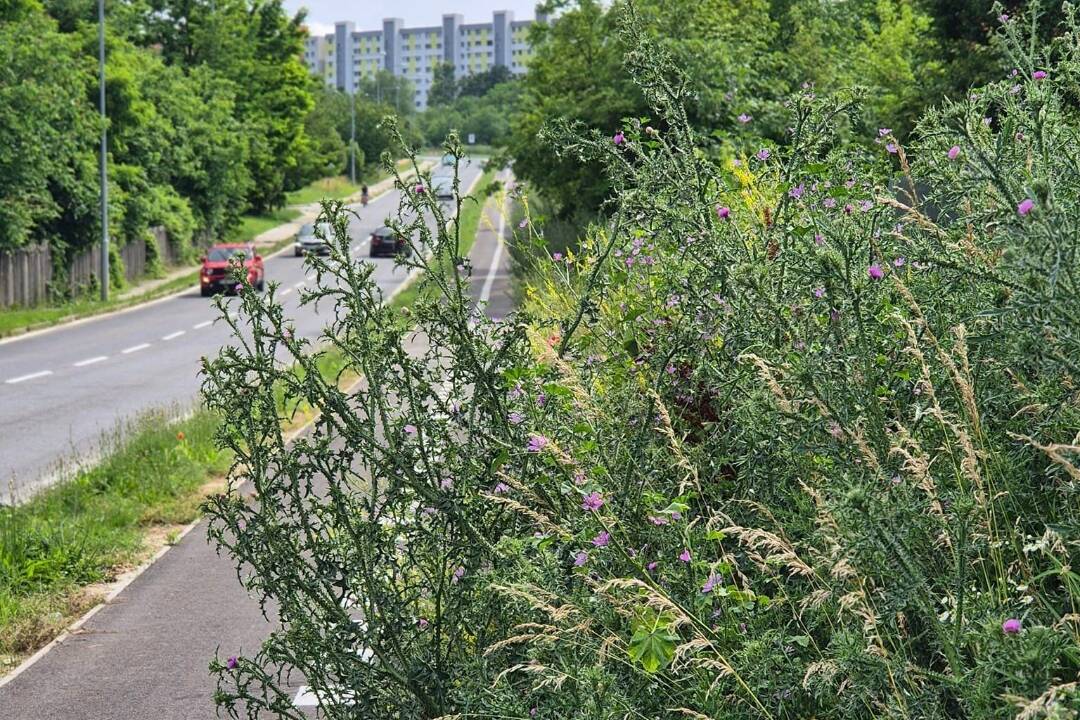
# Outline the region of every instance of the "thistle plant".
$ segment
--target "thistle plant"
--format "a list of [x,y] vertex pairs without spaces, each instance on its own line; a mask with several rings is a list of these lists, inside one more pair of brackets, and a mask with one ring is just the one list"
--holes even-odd
[[[214,540],[236,560],[240,578],[281,626],[256,654],[218,663],[220,706],[233,717],[301,717],[283,688],[301,678],[318,692],[324,717],[755,718],[944,718],[1075,717],[1080,667],[1076,521],[1080,414],[1075,386],[1077,169],[1074,165],[1076,114],[1068,101],[1079,69],[1080,27],[1071,8],[1059,42],[1044,49],[1024,43],[1021,18],[1003,20],[1001,36],[1019,72],[927,117],[908,148],[884,128],[862,128],[858,91],[824,99],[807,87],[790,101],[791,133],[784,147],[730,146],[712,157],[687,121],[688,84],[627,11],[623,29],[627,65],[655,112],[601,133],[556,124],[540,139],[569,156],[600,162],[613,189],[607,223],[589,228],[575,252],[551,257],[533,271],[521,311],[497,323],[476,309],[454,227],[420,182],[403,182],[400,232],[423,241],[406,262],[424,272],[431,288],[407,315],[387,309],[365,266],[349,258],[344,209],[327,205],[337,250],[317,266],[320,286],[304,296],[332,320],[318,344],[295,337],[274,295],[244,294],[245,329],[233,347],[205,365],[207,400],[227,417],[221,440],[236,452],[232,492],[209,504]],[[310,433],[288,443],[281,422],[300,403],[320,412]],[[543,226],[527,216],[515,243],[543,245]],[[865,130],[866,143],[839,140]]]

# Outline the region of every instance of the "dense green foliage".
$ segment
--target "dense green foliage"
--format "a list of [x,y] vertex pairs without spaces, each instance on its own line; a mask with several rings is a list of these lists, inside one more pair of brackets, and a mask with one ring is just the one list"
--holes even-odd
[[[341,208],[327,207],[337,244],[310,299],[337,306],[325,338],[364,384],[347,396],[315,371],[321,353],[295,335],[275,299],[244,294],[254,338],[205,363],[207,397],[229,420],[220,437],[237,455],[233,481],[254,483],[258,505],[233,492],[211,504],[212,534],[233,556],[248,588],[279,611],[281,626],[255,655],[218,662],[220,704],[232,717],[300,717],[281,682],[297,670],[319,694],[327,718],[697,718],[942,719],[1071,718],[1080,713],[1078,469],[1080,256],[1075,239],[1080,213],[1080,120],[1073,94],[1080,77],[1080,20],[1070,9],[1064,33],[1054,43],[1033,42],[1022,19],[1004,18],[994,34],[997,52],[1018,70],[923,115],[904,140],[886,127],[864,130],[858,93],[797,91],[787,104],[783,140],[755,139],[753,155],[713,159],[711,137],[695,128],[696,89],[649,27],[626,14],[614,29],[648,118],[582,134],[556,125],[533,142],[563,152],[567,172],[588,162],[611,190],[607,221],[590,227],[578,252],[552,256],[535,270],[522,312],[498,322],[476,312],[457,235],[423,185],[406,184],[402,231],[434,251],[405,261],[427,269],[434,287],[407,317],[384,306],[369,267],[351,262]],[[277,400],[250,386],[274,384],[323,413],[311,434],[289,446],[280,436]],[[544,245],[544,227],[526,212],[517,242]],[[285,352],[306,372],[282,369]],[[433,213],[439,231],[417,218]]]
[[[634,4],[647,31],[683,72],[680,76],[691,96],[687,106],[688,119],[707,139],[703,149],[717,158],[746,148],[746,141],[763,137],[781,143],[788,135],[788,117],[784,104],[791,93],[808,84],[821,94],[858,86],[865,90],[859,116],[842,133],[855,142],[869,130],[887,126],[904,140],[922,113],[945,98],[961,98],[970,86],[999,78],[1010,69],[990,31],[999,12],[990,0],[945,1],[937,0],[709,0],[694,3],[639,0]],[[597,166],[573,161],[551,162],[548,148],[536,142],[537,133],[549,122],[562,120],[597,130],[618,127],[624,118],[646,118],[652,111],[620,65],[626,49],[614,29],[628,4],[623,0],[608,4],[589,0],[551,0],[547,5],[562,12],[552,26],[537,25],[531,32],[534,53],[516,115],[510,148],[518,175],[542,192],[561,218],[591,218],[610,195]],[[1059,6],[1040,20],[1040,35],[1047,38],[1063,15]]]
[[[303,45],[302,15],[289,18],[279,2],[154,0],[108,5],[106,92],[109,138],[110,229],[117,244],[145,241],[149,226],[165,225],[180,256],[191,255],[192,238],[226,235],[246,212],[266,213],[284,203],[287,191],[345,171],[348,131],[348,100],[340,93],[322,87],[309,78],[300,58]],[[97,4],[83,0],[51,0],[43,6],[33,2],[4,4],[0,12],[0,132],[7,139],[0,150],[0,251],[44,241],[53,248],[60,291],[68,258],[98,240],[99,192],[97,169],[100,121],[97,115]],[[389,147],[385,134],[363,147],[370,163]],[[370,136],[382,109],[370,111],[364,129]]]
[[504,146],[510,141],[511,119],[517,111],[517,104],[522,88],[522,83],[513,78],[509,69],[502,66],[494,66],[489,71],[477,73],[456,79],[451,65],[443,64],[436,68],[433,84],[428,96],[429,109],[417,118],[418,129],[425,143],[436,148],[452,133],[457,133],[464,137],[473,136],[477,144]]

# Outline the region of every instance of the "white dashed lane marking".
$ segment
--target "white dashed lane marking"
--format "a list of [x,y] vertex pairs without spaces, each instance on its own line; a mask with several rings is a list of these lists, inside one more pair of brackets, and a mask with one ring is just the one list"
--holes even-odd
[[174,332],[163,337],[162,338],[163,341],[169,341],[184,335],[186,331],[180,331]]
[[106,356],[97,356],[73,363],[73,367],[83,367],[91,365],[102,362],[109,358]]
[[129,354],[140,351],[146,349],[150,347],[150,343],[143,343],[138,345],[127,348],[121,351],[122,354]]
[[293,285],[294,288],[299,288],[304,286],[305,285],[305,281],[301,280],[303,281],[298,282]]
[[7,384],[15,384],[47,376],[52,375],[52,371],[47,370],[8,379],[4,382]]
[[286,288],[279,293],[279,296],[283,297],[287,295],[292,292],[293,288]]
[[201,329],[210,326],[214,321],[206,321],[197,324],[193,326],[193,329]]

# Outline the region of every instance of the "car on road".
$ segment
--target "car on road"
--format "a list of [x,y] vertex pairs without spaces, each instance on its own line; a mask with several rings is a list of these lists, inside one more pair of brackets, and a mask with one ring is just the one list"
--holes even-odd
[[432,189],[436,198],[441,201],[449,201],[455,199],[454,186],[454,177],[447,175],[440,175],[432,178]]
[[455,166],[456,162],[455,158],[452,154],[446,153],[442,158],[441,162],[442,166],[447,167],[451,167]]
[[331,250],[331,240],[334,236],[333,226],[329,223],[322,223],[317,226],[313,223],[306,223],[301,227],[294,245],[294,255],[298,257],[308,254],[328,255]]
[[260,292],[265,288],[265,271],[263,259],[256,251],[254,245],[243,243],[226,243],[213,245],[201,259],[200,286],[202,296],[207,297],[218,291],[235,292],[237,288],[230,266],[234,262],[240,262],[246,271],[246,282]]
[[409,253],[411,249],[406,239],[391,228],[383,226],[375,230],[370,237],[370,257],[376,257],[384,255],[395,255]]

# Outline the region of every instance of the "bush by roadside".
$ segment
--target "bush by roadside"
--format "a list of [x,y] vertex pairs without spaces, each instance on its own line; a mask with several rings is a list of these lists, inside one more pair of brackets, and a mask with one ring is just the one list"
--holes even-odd
[[[1043,48],[1026,40],[1023,20],[1003,16],[999,39],[1017,73],[927,115],[907,148],[885,127],[862,149],[838,143],[838,125],[860,111],[857,96],[819,97],[807,89],[790,100],[790,138],[719,166],[708,160],[686,118],[686,86],[666,55],[631,22],[622,28],[629,74],[640,86],[654,114],[583,138],[556,126],[538,144],[599,165],[616,193],[610,222],[591,228],[577,255],[553,256],[526,294],[526,312],[496,324],[471,311],[451,233],[431,237],[438,294],[420,299],[408,323],[381,305],[369,274],[330,262],[342,285],[320,297],[340,310],[329,339],[367,386],[347,398],[313,372],[298,382],[281,375],[273,360],[283,350],[303,366],[316,362],[310,348],[290,336],[277,310],[246,297],[258,341],[207,363],[208,396],[232,422],[221,435],[262,499],[258,508],[223,498],[210,507],[214,537],[251,575],[246,587],[281,608],[282,627],[252,656],[216,665],[222,710],[270,706],[281,697],[280,673],[299,672],[323,699],[324,716],[605,718],[1070,718],[1080,709],[1078,635],[1077,426],[1078,261],[1073,230],[1080,212],[1079,120],[1069,97],[1080,71],[1080,26],[1071,19],[1061,40]],[[291,446],[280,441],[271,401],[244,390],[252,380],[277,383],[323,412],[311,438]],[[893,187],[929,186],[938,221]],[[407,209],[433,208],[419,186],[407,195]],[[404,349],[419,333],[428,349],[418,358]]]

